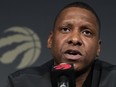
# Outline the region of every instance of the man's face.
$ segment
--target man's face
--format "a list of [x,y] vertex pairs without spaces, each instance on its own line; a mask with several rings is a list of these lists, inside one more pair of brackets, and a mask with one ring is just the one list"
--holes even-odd
[[76,7],[71,7],[62,11],[55,24],[54,30],[51,33],[48,39],[48,48],[51,48],[52,53],[54,60],[56,64],[63,63],[69,63],[74,64],[74,66],[75,70],[79,71],[88,68],[90,66],[99,54],[100,50],[99,32],[99,27],[97,23],[98,23],[96,18],[94,14],[91,12],[85,9]]

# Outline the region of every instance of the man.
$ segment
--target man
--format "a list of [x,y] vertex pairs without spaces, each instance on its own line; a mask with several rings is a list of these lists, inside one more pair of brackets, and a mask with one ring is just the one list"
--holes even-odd
[[97,15],[91,7],[84,3],[79,2],[75,2],[68,5],[62,9],[56,17],[54,24],[54,27],[48,39],[48,48],[51,49],[53,60],[50,61],[43,65],[39,67],[23,69],[14,73],[9,76],[9,87],[52,87],[51,82],[51,76],[50,76],[52,65],[57,65],[61,63],[70,63],[74,65],[74,69],[77,74],[76,81],[76,87],[116,87],[116,68],[115,66],[105,62],[98,60],[97,57],[99,56],[101,43],[100,36],[100,23],[99,19]]

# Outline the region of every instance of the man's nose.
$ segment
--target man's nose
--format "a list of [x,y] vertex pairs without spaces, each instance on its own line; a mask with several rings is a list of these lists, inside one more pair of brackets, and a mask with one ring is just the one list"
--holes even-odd
[[68,44],[76,45],[81,46],[82,44],[82,40],[80,34],[79,34],[75,32],[73,33],[72,33],[68,39]]

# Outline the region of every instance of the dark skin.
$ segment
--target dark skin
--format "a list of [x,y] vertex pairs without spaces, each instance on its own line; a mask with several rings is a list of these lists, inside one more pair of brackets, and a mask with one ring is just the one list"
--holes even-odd
[[96,58],[96,56],[99,56],[100,50],[101,41],[99,39],[99,27],[98,22],[94,14],[90,11],[86,9],[77,7],[69,7],[65,9],[60,13],[60,14],[57,20],[56,21],[54,29],[51,33],[48,39],[48,48],[50,48],[51,49],[55,64],[66,63],[72,63],[74,66],[75,71],[78,73],[83,72],[79,77],[78,75],[76,82],[79,85],[75,87],[82,87],[82,85],[86,78],[88,74],[91,69],[91,65],[94,61]]

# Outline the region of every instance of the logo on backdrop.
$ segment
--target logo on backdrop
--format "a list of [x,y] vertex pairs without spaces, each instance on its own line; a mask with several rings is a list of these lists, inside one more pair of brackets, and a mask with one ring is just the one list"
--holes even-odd
[[40,40],[38,36],[32,29],[25,27],[20,27],[14,26],[16,27],[12,27],[7,29],[3,32],[5,36],[1,37],[0,38],[0,49],[3,49],[3,53],[1,54],[0,55],[0,62],[3,64],[11,64],[15,62],[17,60],[19,60],[18,65],[15,67],[18,69],[24,68],[33,64],[39,57],[41,50],[41,44]]

